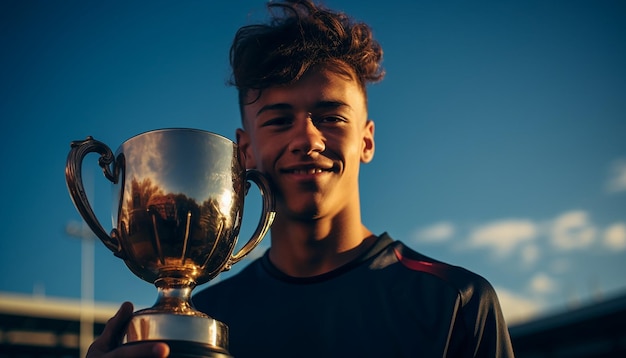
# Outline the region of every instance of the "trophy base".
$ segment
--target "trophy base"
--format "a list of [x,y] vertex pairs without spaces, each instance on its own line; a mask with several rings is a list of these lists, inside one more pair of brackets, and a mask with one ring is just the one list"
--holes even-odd
[[[159,342],[167,343],[170,348],[170,353],[168,357],[177,358],[232,358],[234,357],[223,351],[216,350],[215,348],[205,344],[190,341],[172,340],[159,340]],[[124,345],[132,345],[141,343],[139,340],[134,342],[127,343]]]
[[135,312],[127,327],[124,343],[131,344],[148,341],[157,341],[164,342],[170,345],[171,357],[191,358],[196,357],[227,358],[231,357],[228,353],[228,328],[224,323],[200,313],[196,315],[187,315],[156,312],[149,310]]

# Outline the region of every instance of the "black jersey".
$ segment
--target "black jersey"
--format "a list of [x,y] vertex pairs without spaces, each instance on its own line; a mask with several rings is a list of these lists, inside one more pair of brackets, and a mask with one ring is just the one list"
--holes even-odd
[[279,271],[271,264],[267,252],[234,276],[206,288],[194,295],[195,307],[229,326],[229,350],[235,358],[262,357],[459,357],[513,357],[510,339],[494,289],[485,279],[465,269],[440,262],[424,256],[383,234],[369,251],[358,259],[335,270],[315,277],[301,278],[290,277]]

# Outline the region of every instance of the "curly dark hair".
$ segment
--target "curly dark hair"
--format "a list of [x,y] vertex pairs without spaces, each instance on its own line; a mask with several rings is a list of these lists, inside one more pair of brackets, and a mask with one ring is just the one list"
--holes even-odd
[[381,64],[383,53],[381,46],[373,37],[370,27],[366,23],[356,22],[343,12],[336,12],[307,0],[285,0],[281,3],[271,2],[267,4],[270,15],[270,23],[244,26],[237,31],[230,50],[230,62],[232,69],[232,77],[228,83],[237,87],[239,94],[239,103],[242,108],[250,90],[258,90],[258,97],[263,89],[278,85],[287,85],[296,82],[311,68],[318,65],[330,66],[332,70],[355,76],[365,95],[367,83],[381,81],[385,74]]

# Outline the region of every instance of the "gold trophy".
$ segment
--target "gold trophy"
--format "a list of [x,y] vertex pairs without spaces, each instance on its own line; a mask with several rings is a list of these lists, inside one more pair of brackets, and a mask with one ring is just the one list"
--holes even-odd
[[[90,228],[117,257],[121,258],[134,274],[157,287],[158,298],[152,307],[135,312],[127,328],[124,342],[128,344],[145,341],[163,341],[169,343],[172,357],[228,357],[228,326],[196,310],[191,303],[191,291],[197,286],[207,282],[239,261],[256,247],[267,232],[274,218],[274,201],[267,179],[257,170],[245,170],[237,145],[225,137],[210,132],[194,129],[174,128],[145,132],[129,139],[120,146],[114,155],[108,146],[90,137],[85,140],[72,142],[66,165],[66,180],[70,195],[78,211]],[[81,173],[83,160],[88,153],[100,153],[99,164],[106,178],[113,183],[112,217],[113,229],[108,234],[96,217],[86,196]],[[261,217],[251,238],[235,253],[249,181],[254,182],[259,188],[263,201]]]

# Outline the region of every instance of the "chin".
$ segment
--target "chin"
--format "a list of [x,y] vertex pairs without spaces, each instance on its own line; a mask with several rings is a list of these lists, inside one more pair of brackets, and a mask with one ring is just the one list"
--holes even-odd
[[286,212],[288,212],[290,217],[294,218],[298,220],[315,220],[320,218],[322,213],[320,205],[311,204],[307,205],[301,202],[302,203],[296,203],[296,205],[288,205]]

